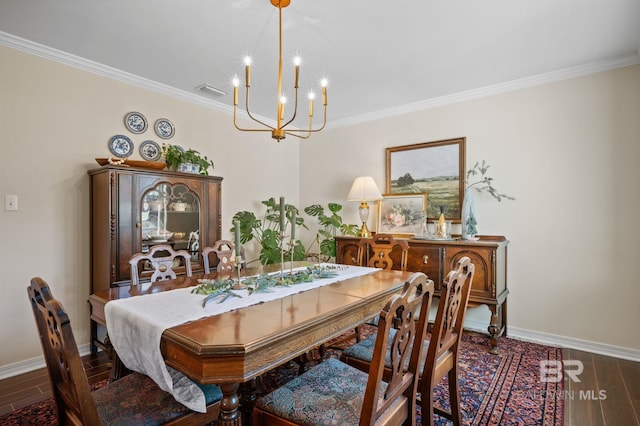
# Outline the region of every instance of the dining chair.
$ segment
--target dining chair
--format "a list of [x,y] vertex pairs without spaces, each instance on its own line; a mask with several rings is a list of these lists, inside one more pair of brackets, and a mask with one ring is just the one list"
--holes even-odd
[[175,279],[177,276],[174,270],[179,264],[180,259],[182,259],[182,266],[184,267],[186,276],[191,277],[192,275],[191,260],[189,252],[182,250],[175,251],[170,245],[164,244],[155,245],[146,253],[137,253],[132,256],[129,261],[131,272],[131,286],[137,286],[140,282],[139,264],[144,261],[153,271],[149,281],[154,282],[160,280]]
[[[417,384],[417,373],[424,345],[411,345],[414,339],[425,340],[427,322],[423,318],[416,320],[418,309],[429,311],[435,284],[420,272],[412,275],[405,283],[402,291],[392,296],[381,311],[376,344],[369,374],[365,373],[334,358],[330,358],[311,368],[303,374],[259,399],[254,407],[253,425],[286,425],[303,424],[326,425],[330,424],[353,425],[415,425]],[[383,375],[386,353],[390,354],[391,375],[384,382]]]
[[398,247],[401,250],[399,267],[395,268],[406,272],[409,245],[407,240],[397,239],[392,234],[377,234],[370,238],[362,238],[358,244],[358,263],[362,266],[366,266],[385,269],[387,270],[394,269],[394,261],[392,256],[392,252],[397,251]]
[[47,283],[38,276],[31,280],[28,293],[40,338],[54,396],[58,425],[129,425],[134,424],[157,425],[204,425],[215,421],[219,414],[222,393],[217,385],[199,385],[205,394],[208,410],[204,413],[194,412],[177,402],[172,395],[162,390],[147,376],[137,373],[132,373],[97,390],[91,391],[71,327],[70,320],[61,303],[54,298]]
[[[419,387],[421,395],[422,419],[423,424],[434,424],[434,412],[453,421],[455,425],[460,425],[460,419],[458,377],[458,356],[459,346],[463,332],[463,325],[473,278],[475,267],[468,257],[463,257],[458,262],[455,270],[450,271],[443,284],[434,325],[429,340],[425,340],[423,344],[423,351],[426,355],[419,374]],[[340,356],[342,361],[363,371],[370,371],[373,365],[374,348],[376,347],[378,336],[374,335],[344,350]],[[433,389],[446,374],[448,378],[451,412],[434,406]],[[393,366],[388,363],[385,368],[385,377],[391,377]],[[420,313],[421,321],[428,321],[429,310]]]
[[235,246],[231,241],[225,240],[217,240],[212,247],[205,247],[202,251],[202,257],[204,266],[205,274],[210,274],[211,272],[210,254],[214,253],[218,261],[215,267],[215,271],[219,273],[230,273],[234,272],[236,267],[235,258]]

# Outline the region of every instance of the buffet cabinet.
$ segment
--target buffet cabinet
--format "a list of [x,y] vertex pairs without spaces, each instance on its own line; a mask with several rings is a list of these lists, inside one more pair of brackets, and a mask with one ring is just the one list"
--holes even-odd
[[[507,247],[509,242],[504,236],[480,236],[480,240],[474,241],[452,239],[451,241],[439,240],[408,239],[409,247],[407,266],[407,270],[414,272],[424,272],[435,284],[435,296],[439,296],[442,283],[448,272],[454,268],[460,258],[467,256],[475,266],[475,271],[469,301],[469,306],[484,304],[488,306],[491,312],[491,319],[487,330],[490,336],[491,352],[498,353],[498,338],[507,333],[507,297],[509,292],[507,286]],[[336,242],[336,263],[356,265],[358,261],[358,244],[361,238],[340,236],[335,238]],[[400,265],[401,250],[391,252],[391,257],[394,261],[394,265]]]
[[186,249],[192,253],[192,265],[194,273],[203,269],[200,254],[202,248],[212,245],[221,238],[221,177],[111,165],[107,165],[89,171],[91,192],[91,293],[118,286],[131,285],[129,260],[133,254],[148,251],[154,244],[169,244],[176,250]]

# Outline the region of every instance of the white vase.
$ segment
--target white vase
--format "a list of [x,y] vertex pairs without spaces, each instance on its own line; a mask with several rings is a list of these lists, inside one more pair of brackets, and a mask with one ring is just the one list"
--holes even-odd
[[476,233],[476,228],[477,222],[475,212],[473,189],[469,188],[465,190],[462,209],[461,218],[462,238],[466,239],[475,237]]

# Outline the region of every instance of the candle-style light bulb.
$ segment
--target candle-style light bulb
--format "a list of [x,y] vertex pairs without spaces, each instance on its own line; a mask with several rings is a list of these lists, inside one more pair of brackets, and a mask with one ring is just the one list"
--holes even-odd
[[309,105],[309,117],[312,117],[313,115],[313,105],[315,97],[315,95],[312,91],[308,93]]
[[237,75],[235,75],[232,81],[232,83],[234,87],[234,106],[237,106],[238,104],[238,89],[239,83],[240,83],[238,78]]
[[249,87],[250,85],[250,72],[251,58],[248,56],[247,55],[244,59],[245,67],[245,83],[246,87]]
[[284,120],[284,110],[287,99],[283,94],[279,99],[279,111],[280,119],[283,120]]
[[294,59],[294,88],[298,89],[299,85],[298,83],[299,79],[299,69],[301,61],[301,57],[297,56]]
[[326,78],[321,79],[322,93],[323,105],[326,106],[327,104],[327,88],[328,82]]

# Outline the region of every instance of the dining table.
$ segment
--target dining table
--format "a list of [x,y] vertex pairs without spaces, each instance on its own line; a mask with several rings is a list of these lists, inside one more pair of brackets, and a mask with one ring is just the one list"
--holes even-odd
[[[214,314],[209,314],[168,327],[161,331],[159,349],[166,366],[201,384],[218,384],[222,392],[218,424],[225,426],[241,426],[242,420],[240,386],[279,366],[306,354],[331,339],[352,329],[378,314],[390,297],[401,290],[411,273],[401,271],[356,267],[362,269],[346,275],[328,284],[301,290],[295,289],[285,296]],[[107,327],[107,305],[132,298],[145,297],[135,302],[154,300],[147,296],[193,288],[205,280],[234,279],[234,275],[214,273],[207,275],[182,276],[171,280],[142,283],[136,286],[113,287],[90,295],[91,320],[104,326],[109,335],[117,331]],[[266,273],[310,267],[306,262],[296,262],[285,265],[242,269],[242,277]],[[250,404],[242,403],[242,411],[249,410]],[[336,268],[352,268],[336,264]],[[119,365],[117,357],[113,365]],[[135,325],[124,322],[127,327]]]

